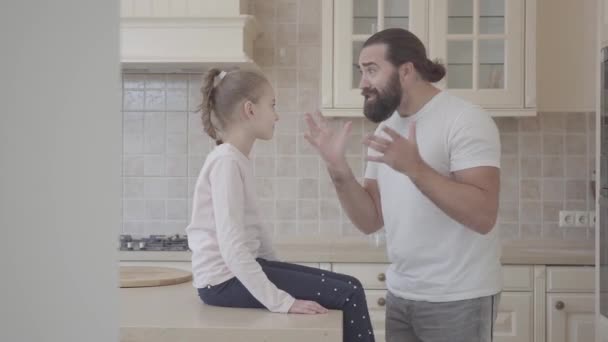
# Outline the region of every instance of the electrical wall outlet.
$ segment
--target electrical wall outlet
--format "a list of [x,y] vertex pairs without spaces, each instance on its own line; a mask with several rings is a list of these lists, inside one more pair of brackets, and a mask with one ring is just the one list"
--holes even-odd
[[584,211],[576,211],[574,212],[575,218],[575,227],[588,227],[589,225],[589,216],[588,212]]
[[595,224],[595,211],[569,211],[563,210],[559,212],[559,227],[565,227],[569,228],[573,227],[586,228],[594,228]]
[[575,225],[576,219],[575,215],[573,211],[565,211],[563,210],[559,212],[559,227],[574,227]]
[[596,224],[596,212],[594,211],[589,211],[589,224],[590,228],[595,228]]

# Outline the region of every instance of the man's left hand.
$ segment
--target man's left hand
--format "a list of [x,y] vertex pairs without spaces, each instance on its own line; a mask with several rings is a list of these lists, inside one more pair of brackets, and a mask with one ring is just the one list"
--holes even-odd
[[365,145],[382,154],[378,156],[367,156],[366,161],[384,163],[397,171],[405,174],[414,180],[419,176],[426,166],[426,164],[420,155],[416,139],[416,130],[415,123],[412,123],[409,130],[409,137],[405,138],[394,130],[385,126],[382,130],[392,139],[389,140],[373,134],[368,135],[363,141]]

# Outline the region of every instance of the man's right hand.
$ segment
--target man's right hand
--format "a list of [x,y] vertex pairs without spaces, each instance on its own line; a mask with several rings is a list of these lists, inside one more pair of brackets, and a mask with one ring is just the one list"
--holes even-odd
[[288,312],[298,314],[323,314],[329,311],[316,302],[312,301],[300,300],[296,299],[292,305]]
[[334,131],[329,125],[321,113],[317,111],[313,114],[307,112],[305,117],[309,130],[305,133],[305,137],[314,148],[318,151],[330,170],[341,172],[349,169],[345,156],[345,151],[347,139],[352,127],[352,122],[348,122],[338,131]]

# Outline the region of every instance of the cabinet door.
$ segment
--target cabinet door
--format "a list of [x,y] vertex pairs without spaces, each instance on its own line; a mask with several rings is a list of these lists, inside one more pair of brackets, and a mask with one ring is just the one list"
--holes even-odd
[[494,327],[494,342],[533,342],[533,337],[532,321],[533,317],[532,313],[533,307],[533,296],[531,292],[503,292],[500,300],[497,318]]
[[595,342],[595,307],[593,294],[547,294],[547,341],[556,342]]
[[600,36],[600,48],[605,47],[608,43],[608,0],[599,0],[597,3],[598,8],[597,9],[599,13],[598,18],[599,22],[598,25],[599,29],[598,33]]
[[387,291],[383,290],[365,290],[367,303],[371,321],[374,330],[375,340],[378,342],[385,342],[386,338],[385,332],[386,300]]
[[602,47],[608,45],[608,1],[606,0],[602,0],[597,3],[599,4],[601,13],[600,18],[601,22],[600,22],[601,46]]
[[545,112],[564,112],[595,111],[597,86],[596,81],[598,73],[598,58],[599,50],[596,39],[598,32],[597,18],[598,4],[594,1],[548,0],[537,0],[538,4],[537,31],[537,56],[539,63],[537,63],[538,89],[538,110]]
[[431,57],[440,59],[446,65],[447,73],[446,78],[438,83],[439,87],[449,89],[451,93],[488,108],[523,108],[524,85],[524,40],[525,6],[524,0],[432,0],[430,10],[430,28],[429,37]]
[[360,73],[357,67],[359,54],[363,44],[373,33],[386,28],[398,27],[408,29],[418,36],[422,41],[426,42],[427,1],[423,0],[334,0],[334,21],[333,30],[334,34],[333,57],[334,74],[333,79],[333,108],[363,108],[363,99],[358,88],[360,77]]

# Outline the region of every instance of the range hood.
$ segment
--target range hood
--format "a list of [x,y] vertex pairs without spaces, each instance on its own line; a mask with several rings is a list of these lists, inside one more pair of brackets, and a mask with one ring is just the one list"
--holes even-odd
[[212,66],[228,67],[234,66],[258,68],[253,61],[253,42],[257,33],[254,17],[247,14],[248,2],[243,0],[121,0],[121,62],[124,71],[175,72],[187,72],[200,71]]

